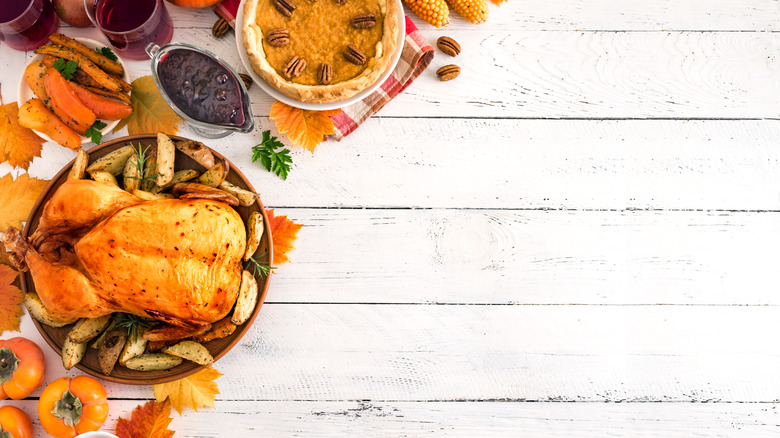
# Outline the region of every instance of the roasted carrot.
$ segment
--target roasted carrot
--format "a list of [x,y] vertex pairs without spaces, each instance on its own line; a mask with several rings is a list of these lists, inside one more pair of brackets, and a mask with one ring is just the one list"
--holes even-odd
[[114,120],[120,120],[126,118],[133,112],[133,108],[129,105],[96,94],[71,81],[69,84],[81,102],[96,114],[97,119]]
[[25,69],[24,77],[27,84],[37,97],[41,100],[44,105],[48,105],[49,97],[45,88],[44,81],[46,74],[47,68],[42,62],[38,61],[39,62],[34,62],[28,65]]
[[[73,75],[72,80],[82,85],[100,88],[100,84],[96,81],[90,76],[85,73],[81,68],[77,68]],[[45,55],[42,60],[43,64],[47,67],[53,67],[54,62],[59,59],[51,55]]]
[[121,77],[123,73],[123,69],[121,64],[108,58],[95,50],[90,48],[71,38],[59,33],[49,34],[49,38],[54,44],[58,44],[84,56],[103,70],[112,75]]
[[114,91],[130,90],[130,85],[120,79],[115,78],[99,68],[98,66],[81,54],[64,47],[56,45],[45,45],[37,48],[34,53],[38,54],[51,55],[57,57],[61,57],[78,63],[80,68],[98,82],[104,88]]
[[79,135],[71,129],[46,107],[40,99],[31,99],[23,104],[19,110],[18,117],[19,125],[39,131],[47,135],[53,140],[59,144],[73,150],[79,150],[81,143],[81,139]]
[[96,119],[95,113],[88,108],[77,96],[68,82],[55,68],[48,68],[45,78],[45,87],[47,92],[51,99],[50,102],[55,114],[67,125],[72,129],[80,134],[84,135],[87,129],[91,127]]
[[101,88],[86,85],[77,80],[73,80],[80,85],[85,89],[95,94],[109,98],[121,101],[130,106],[132,102],[130,95],[120,92],[115,92],[111,91]]

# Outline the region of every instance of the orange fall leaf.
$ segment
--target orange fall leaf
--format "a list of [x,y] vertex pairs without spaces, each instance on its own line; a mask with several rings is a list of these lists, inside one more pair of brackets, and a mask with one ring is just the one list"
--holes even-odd
[[330,117],[339,113],[341,110],[318,111],[304,110],[292,107],[276,100],[272,105],[269,118],[275,121],[277,127],[280,133],[285,134],[292,143],[308,150],[313,153],[316,147],[323,141],[325,136],[330,135],[334,133],[334,125]]
[[0,265],[0,334],[7,330],[11,331],[15,331],[19,330],[19,318],[24,314],[21,305],[24,299],[23,295],[20,289],[13,285],[14,281],[19,273],[13,269],[4,265]]
[[174,432],[167,429],[171,420],[170,413],[171,405],[167,400],[162,403],[150,401],[143,405],[137,406],[133,411],[129,420],[120,417],[117,422],[116,430],[115,434],[120,438],[170,438],[174,436]]
[[0,177],[0,232],[5,232],[10,225],[20,229],[22,221],[26,220],[35,202],[46,185],[48,181],[30,177],[26,173],[22,173],[14,180],[10,173]]
[[131,100],[133,109],[133,113],[128,117],[124,119],[112,130],[117,132],[127,125],[128,135],[164,132],[172,136],[178,133],[178,124],[183,121],[168,105],[164,100],[152,77],[148,75],[138,78],[132,82]]
[[3,105],[0,99],[0,163],[7,162],[14,167],[20,167],[26,170],[34,158],[41,156],[42,145],[45,141],[28,128],[22,127],[18,122],[18,106],[16,102]]
[[161,403],[167,399],[180,415],[185,406],[197,411],[198,407],[214,407],[214,402],[216,395],[220,393],[215,380],[223,374],[211,367],[205,369],[187,377],[171,382],[153,385],[154,394],[157,401]]
[[287,255],[288,252],[295,248],[293,244],[297,238],[298,231],[302,228],[302,224],[297,224],[292,221],[287,219],[287,216],[275,216],[273,208],[266,210],[268,216],[271,230],[273,246],[273,264],[279,264],[289,262]]

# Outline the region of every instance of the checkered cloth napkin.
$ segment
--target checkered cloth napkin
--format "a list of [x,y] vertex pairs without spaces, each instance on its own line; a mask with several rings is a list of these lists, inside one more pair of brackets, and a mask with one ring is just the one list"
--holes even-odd
[[[434,56],[434,49],[424,38],[410,19],[406,16],[406,36],[400,59],[395,69],[385,82],[373,93],[360,101],[341,109],[339,113],[331,117],[335,127],[335,133],[333,137],[339,140],[353,132],[366,120],[381,109],[388,102],[404,90],[428,67]],[[235,27],[235,18],[241,0],[225,0],[215,7],[215,12]]]

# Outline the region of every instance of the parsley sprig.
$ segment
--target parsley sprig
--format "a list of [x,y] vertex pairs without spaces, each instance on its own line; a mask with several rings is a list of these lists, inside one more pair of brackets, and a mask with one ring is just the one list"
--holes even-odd
[[109,48],[107,47],[102,47],[98,48],[95,48],[96,51],[106,57],[114,61],[117,61],[118,59],[117,55]]
[[99,120],[96,120],[91,127],[86,130],[85,136],[91,139],[95,144],[99,144],[102,140],[102,135],[101,130],[105,128],[107,124]]
[[153,323],[138,316],[126,313],[116,313],[113,318],[116,324],[116,327],[124,328],[127,330],[128,338],[132,338],[134,341],[137,340],[139,327],[148,328],[152,327]]
[[[284,148],[284,144],[277,140],[277,137],[270,135],[270,130],[265,130],[263,134],[262,142],[252,148],[253,153],[251,162],[255,162],[259,159],[262,166],[271,172],[279,176],[284,180],[286,180],[292,161],[289,148]],[[277,151],[280,148],[284,149]]]
[[53,67],[62,74],[65,79],[70,80],[78,67],[78,63],[70,60],[66,60],[63,58],[59,58],[53,62]]
[[148,162],[150,157],[147,151],[149,150],[149,146],[142,149],[142,145],[139,143],[134,149],[138,159],[131,162],[135,167],[135,169],[140,177],[132,176],[126,176],[126,178],[137,179],[142,183],[147,180],[152,180],[157,178],[157,172],[146,174],[147,169],[148,170],[156,169],[156,164],[149,165]]
[[[257,261],[254,257],[250,257],[247,261],[245,267],[246,271],[251,269],[253,276],[257,276],[259,275],[261,279],[269,276],[272,270],[277,269],[269,263]],[[265,256],[265,253],[260,256],[261,257]]]

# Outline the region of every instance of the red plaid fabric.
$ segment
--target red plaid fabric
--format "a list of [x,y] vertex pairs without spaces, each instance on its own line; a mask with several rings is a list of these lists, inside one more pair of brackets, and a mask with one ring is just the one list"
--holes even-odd
[[[434,56],[434,49],[422,35],[410,19],[406,16],[406,36],[400,59],[395,69],[384,83],[373,93],[364,99],[341,109],[341,112],[331,117],[334,123],[335,129],[334,139],[340,140],[351,133],[386,104],[405,89],[428,67]],[[241,0],[225,0],[215,7],[216,13],[230,22],[231,26],[235,26],[235,18]]]

